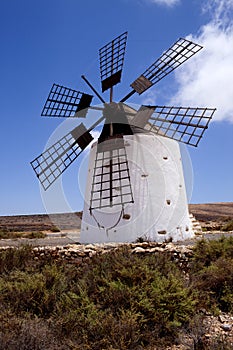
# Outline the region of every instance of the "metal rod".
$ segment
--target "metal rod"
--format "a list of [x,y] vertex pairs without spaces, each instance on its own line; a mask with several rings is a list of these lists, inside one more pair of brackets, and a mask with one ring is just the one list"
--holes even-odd
[[[110,136],[113,136],[113,124],[111,120],[109,127],[110,129]],[[113,87],[111,87],[110,90],[110,104],[112,102],[113,92]]]
[[132,91],[125,96],[125,97],[120,100],[120,102],[124,102],[133,95],[133,94],[137,91],[133,90]]
[[100,117],[87,131],[89,132],[93,130],[98,124],[102,122],[105,118],[104,116]]
[[83,74],[81,77],[87,84],[92,90],[101,101],[103,103],[105,103],[104,99],[102,97],[92,85]]
[[110,102],[114,101],[113,100],[113,87],[111,87],[110,90]]
[[104,107],[93,106],[89,106],[88,109],[93,110],[99,111],[103,111],[104,109]]
[[[110,159],[110,205],[112,202],[112,179],[111,175],[112,169],[112,162]],[[113,68],[114,58],[113,60],[114,54],[114,43],[112,40],[112,49],[111,66],[111,72],[113,75]],[[113,100],[113,86],[111,86],[110,89],[110,104]],[[110,127],[110,136],[113,136],[113,125],[111,120]],[[110,156],[112,156],[112,151],[110,151]]]
[[[112,168],[113,170],[112,157],[110,160],[110,174],[109,172],[110,178],[110,205],[112,208],[113,202],[113,179]],[[112,156],[112,151],[110,151],[110,152]]]
[[[114,67],[114,41],[112,41],[112,45],[111,60],[111,75],[113,75]],[[112,102],[113,98],[113,86],[111,86],[110,89],[110,103]]]

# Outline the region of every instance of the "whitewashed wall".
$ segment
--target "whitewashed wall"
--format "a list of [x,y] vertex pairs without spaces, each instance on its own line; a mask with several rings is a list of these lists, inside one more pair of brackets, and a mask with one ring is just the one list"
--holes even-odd
[[189,217],[185,186],[179,145],[176,141],[163,137],[152,134],[137,134],[135,135],[124,136],[131,177],[131,181],[134,199],[134,203],[126,204],[124,212],[126,214],[126,219],[122,218],[122,213],[119,207],[108,208],[93,211],[94,216],[90,215],[89,209],[93,171],[96,151],[96,144],[93,145],[90,154],[88,174],[80,239],[80,243],[127,242],[134,242],[140,237],[154,241],[164,241],[170,238],[174,241],[190,238],[194,236]]

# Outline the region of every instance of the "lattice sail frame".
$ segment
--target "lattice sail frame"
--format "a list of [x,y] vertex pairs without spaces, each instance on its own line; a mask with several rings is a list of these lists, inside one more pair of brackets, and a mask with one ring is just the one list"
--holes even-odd
[[197,146],[205,131],[208,127],[210,121],[216,109],[210,108],[202,108],[158,106],[142,106],[131,121],[132,125],[136,126],[145,130],[150,131],[156,134],[167,137],[180,142],[193,146]]
[[123,138],[114,139],[105,141],[97,145],[97,149],[93,173],[93,180],[91,189],[90,212],[95,209],[101,209],[116,206],[124,207],[125,204],[134,202],[130,179],[129,168],[126,151]]
[[120,82],[121,78],[125,52],[126,46],[127,37],[128,33],[125,32],[104,46],[99,50],[100,66],[100,71],[102,87],[102,92],[110,88]]
[[181,38],[172,45],[168,50],[163,53],[161,57],[157,59],[154,63],[131,84],[131,86],[137,93],[141,94],[164,77],[170,73],[203,48],[203,47],[184,38]]
[[63,137],[37,157],[30,163],[37,176],[44,190],[47,190],[54,182],[75,160],[93,139],[93,138],[82,123],[81,124]]
[[91,103],[93,96],[86,94],[82,92],[71,89],[57,84],[53,84],[48,97],[43,108],[41,115],[51,117],[65,117],[63,118],[72,117],[86,117],[87,111]]

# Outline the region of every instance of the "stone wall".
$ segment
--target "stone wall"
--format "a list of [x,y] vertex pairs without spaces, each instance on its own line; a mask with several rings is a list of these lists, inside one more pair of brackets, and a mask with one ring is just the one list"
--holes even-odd
[[33,248],[33,252],[35,256],[35,259],[43,258],[52,256],[51,257],[57,260],[65,260],[72,263],[76,264],[80,264],[89,260],[95,255],[99,255],[113,252],[118,250],[124,247],[132,252],[132,254],[153,254],[157,252],[168,252],[177,263],[185,270],[188,268],[189,261],[193,254],[191,246],[177,245],[170,243],[146,242],[140,243],[132,243],[130,244],[124,243],[93,244],[83,245],[75,244],[63,246],[49,247],[50,246],[38,247]]

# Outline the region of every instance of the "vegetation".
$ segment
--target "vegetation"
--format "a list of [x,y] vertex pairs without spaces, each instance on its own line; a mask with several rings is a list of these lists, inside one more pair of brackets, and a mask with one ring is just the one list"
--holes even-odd
[[233,237],[225,238],[224,237],[218,240],[207,241],[203,240],[198,243],[194,249],[194,256],[193,258],[190,276],[191,284],[199,290],[200,299],[203,297],[205,307],[217,313],[219,310],[229,312],[233,312],[233,292],[232,288],[233,284]]
[[228,232],[233,231],[233,218],[229,216],[223,218],[219,218],[213,221],[207,221],[202,223],[202,231],[205,232],[211,232],[211,231],[216,233],[216,231],[223,231]]
[[222,230],[225,231],[233,231],[233,219],[232,219],[230,220],[229,220],[223,225]]
[[51,257],[35,260],[29,245],[19,249],[8,249],[0,252],[0,349],[38,350],[42,349],[53,350],[71,349],[76,350],[101,349],[118,350],[162,349],[180,341],[182,334],[188,334],[193,340],[193,349],[230,349],[230,345],[219,339],[209,347],[201,341],[203,315],[201,310],[205,309],[207,312],[216,313],[220,310],[233,313],[233,238],[224,238],[217,241],[201,241],[196,245],[188,274],[183,272],[177,263],[173,262],[170,253],[159,253],[147,255],[133,254],[125,247],[111,253],[92,257],[88,262],[78,265],[55,261]]
[[58,227],[54,226],[50,229],[50,231],[55,233],[60,232],[60,229]]
[[46,236],[46,234],[40,231],[24,232],[16,232],[11,230],[3,229],[1,230],[0,231],[0,239],[10,239],[25,238],[30,239],[41,238],[45,238]]

